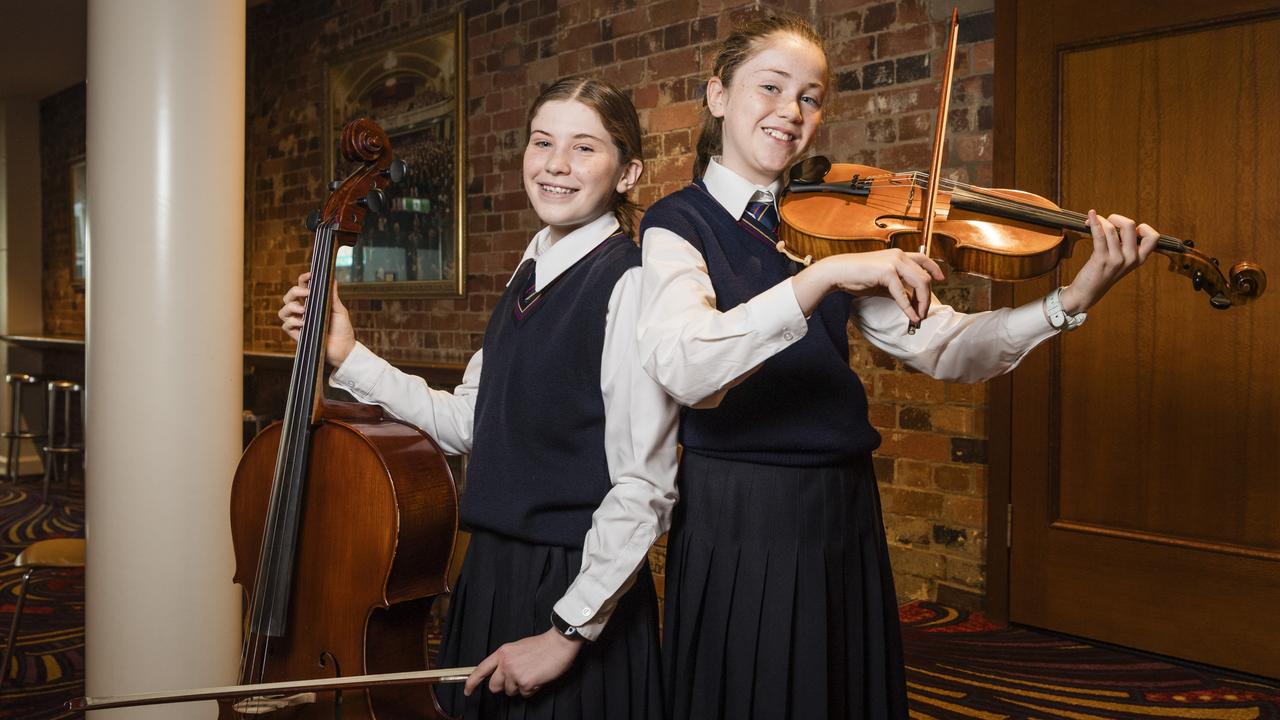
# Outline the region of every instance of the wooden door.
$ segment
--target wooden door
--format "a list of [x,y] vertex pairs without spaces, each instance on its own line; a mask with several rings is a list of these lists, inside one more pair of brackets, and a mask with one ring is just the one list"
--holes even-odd
[[[1009,570],[1009,618],[1017,622],[1272,677],[1280,677],[1280,320],[1280,6],[1273,2],[1076,2],[1012,0],[1000,4],[999,62],[1007,62],[995,103],[1009,103],[997,148],[1001,181],[1042,193],[1072,209],[1117,212],[1145,220],[1167,234],[1191,240],[1226,266],[1246,258],[1260,263],[1272,275],[1273,289],[1254,303],[1217,312],[1158,256],[1114,289],[1090,314],[1085,327],[1036,351],[1010,379],[1008,419],[1012,530]],[[1013,289],[1016,305],[1036,299],[1054,285],[1049,279]],[[1084,242],[1059,279],[1064,284],[1089,256]]]

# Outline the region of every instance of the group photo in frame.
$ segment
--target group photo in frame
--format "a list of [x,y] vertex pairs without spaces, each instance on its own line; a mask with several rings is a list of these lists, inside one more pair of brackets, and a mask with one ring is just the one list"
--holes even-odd
[[335,57],[326,67],[325,138],[325,164],[329,179],[341,179],[356,167],[336,152],[342,127],[351,120],[365,117],[379,124],[389,135],[394,155],[408,164],[404,179],[385,188],[389,206],[382,212],[369,212],[357,246],[340,249],[334,273],[344,297],[461,297],[465,294],[466,226],[464,181],[466,133],[461,109],[465,101],[465,21],[461,12],[440,23],[412,29],[378,45]]

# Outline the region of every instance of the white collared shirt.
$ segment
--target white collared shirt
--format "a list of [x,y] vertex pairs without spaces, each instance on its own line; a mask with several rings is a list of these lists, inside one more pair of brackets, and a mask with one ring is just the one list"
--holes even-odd
[[[789,278],[744,303],[722,312],[717,309],[715,292],[703,257],[693,245],[669,229],[653,227],[643,235],[643,311],[641,315],[639,346],[645,370],[682,404],[694,407],[716,407],[727,390],[746,378],[766,360],[805,336],[808,327]],[[932,299],[928,316],[914,334],[907,334],[908,319],[892,299],[881,297],[854,297],[850,317],[870,343],[914,369],[945,381],[978,382],[1012,370],[1036,346],[1058,332],[1048,322],[1038,301],[1017,308],[965,314]],[[758,187],[712,159],[702,179],[708,192],[734,219],[740,219],[750,200],[774,201],[782,183]]]
[[[593,514],[591,527],[584,539],[581,571],[554,608],[558,614],[579,628],[588,640],[598,637],[657,537],[667,531],[677,494],[675,485],[678,409],[663,389],[650,379],[639,363],[636,329],[640,310],[641,269],[632,267],[618,280],[608,302],[600,382],[605,411],[605,451],[612,487]],[[475,406],[481,375],[483,348],[469,360],[462,381],[452,393],[430,388],[421,378],[401,372],[358,343],[344,363],[333,372],[329,383],[352,394],[358,401],[380,405],[396,418],[417,426],[433,437],[446,453],[463,454],[471,452]],[[532,238],[521,261],[535,259],[535,289],[543,289],[618,229],[616,218],[609,213],[552,243],[546,227]]]

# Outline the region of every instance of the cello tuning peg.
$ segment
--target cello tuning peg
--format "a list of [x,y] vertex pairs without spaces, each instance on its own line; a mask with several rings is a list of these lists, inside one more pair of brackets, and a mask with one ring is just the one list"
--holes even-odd
[[308,230],[313,232],[320,226],[320,211],[317,209],[308,214],[304,221],[304,223]]
[[387,209],[387,200],[384,192],[377,188],[372,188],[366,197],[357,201],[357,204],[370,210],[376,213],[384,213]]
[[330,192],[336,191],[342,184],[342,180],[333,180],[328,183],[327,187]]
[[397,183],[401,181],[407,172],[407,164],[402,160],[397,158],[391,162],[388,168],[380,173],[384,177],[389,177],[392,183]]

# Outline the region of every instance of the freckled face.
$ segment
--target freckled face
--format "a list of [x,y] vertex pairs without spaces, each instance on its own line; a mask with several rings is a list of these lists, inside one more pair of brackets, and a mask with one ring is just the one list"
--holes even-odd
[[595,220],[608,209],[614,192],[626,192],[638,180],[640,163],[637,159],[625,164],[620,163],[620,153],[597,113],[582,102],[569,100],[545,102],[538,110],[531,123],[529,142],[523,155],[523,178],[526,191],[537,216],[551,228],[551,240],[555,241],[576,229]]
[[722,161],[725,166],[760,186],[770,184],[809,147],[821,121],[822,104],[826,88],[827,66],[825,54],[811,42],[790,33],[778,33],[764,39],[756,53],[736,69],[729,87],[725,87],[717,77],[709,81],[707,91],[708,108],[714,116],[723,118]]

